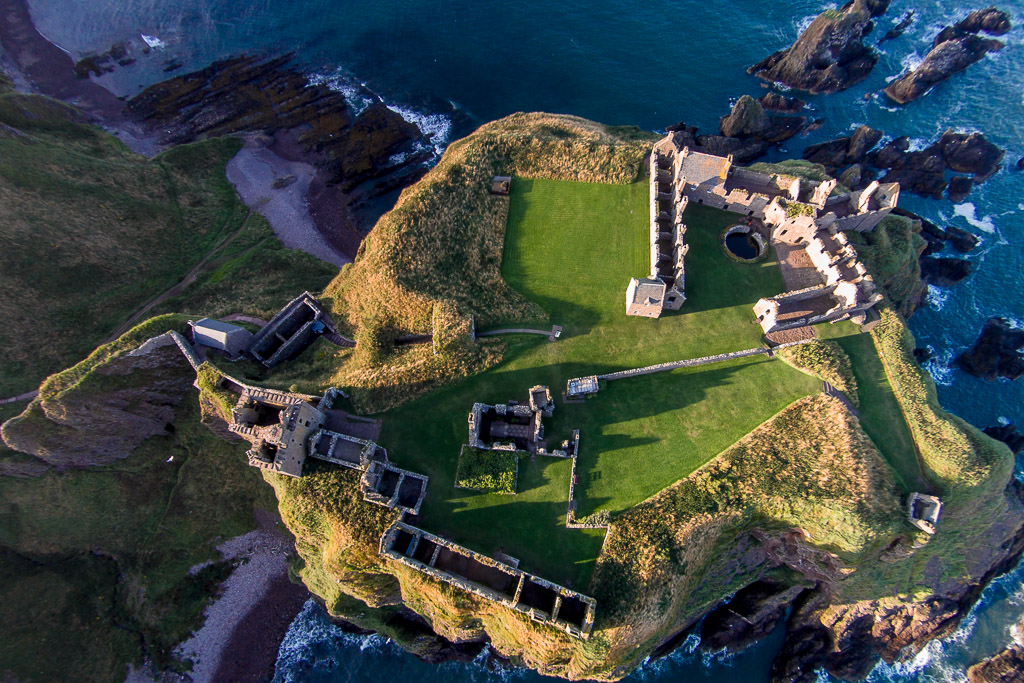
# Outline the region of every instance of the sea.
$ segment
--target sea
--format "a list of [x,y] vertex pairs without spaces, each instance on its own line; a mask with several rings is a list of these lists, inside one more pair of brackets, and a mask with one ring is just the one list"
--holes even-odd
[[[746,67],[790,44],[822,9],[839,6],[814,0],[733,0],[726,2],[687,0],[264,0],[28,0],[39,32],[76,58],[124,42],[137,61],[99,79],[118,95],[129,96],[157,81],[239,53],[269,55],[290,54],[310,78],[344,93],[358,112],[377,96],[428,134],[436,153],[480,124],[517,111],[571,113],[610,124],[631,124],[656,131],[681,121],[711,133],[739,95],[763,95],[766,86],[745,72]],[[1007,151],[1003,170],[979,186],[960,204],[902,193],[899,204],[942,225],[956,225],[981,237],[981,245],[968,255],[976,272],[953,288],[930,288],[925,305],[909,321],[919,345],[932,348],[935,358],[926,364],[944,406],[979,427],[1011,422],[1024,427],[1024,382],[985,382],[950,366],[953,358],[974,341],[986,319],[997,315],[1024,326],[1024,174],[1013,168],[1024,149],[1024,0],[1000,0],[1016,27],[1002,38],[1008,45],[906,107],[895,107],[880,92],[890,80],[922,61],[938,29],[987,4],[932,0],[894,0],[867,41],[873,43],[908,12],[914,11],[913,25],[900,37],[881,46],[880,60],[868,80],[836,95],[795,94],[809,102],[809,115],[823,120],[820,130],[786,142],[768,160],[798,157],[806,145],[843,135],[864,124],[883,130],[887,139],[906,134],[914,148],[924,148],[946,130],[980,131]],[[347,636],[329,622],[322,610],[311,601],[295,620],[281,648],[277,666],[278,680],[351,681],[446,679],[454,683],[500,680],[535,681],[540,676],[521,669],[492,670],[485,655],[470,663],[424,664],[378,636]],[[871,681],[963,681],[966,666],[1008,645],[1011,625],[1024,613],[1024,566],[993,582],[953,636],[932,643],[910,662],[875,668]],[[702,654],[693,636],[667,658],[647,663],[629,677],[631,681],[705,680],[719,682],[768,680],[769,663],[782,642],[780,631],[741,654]]]

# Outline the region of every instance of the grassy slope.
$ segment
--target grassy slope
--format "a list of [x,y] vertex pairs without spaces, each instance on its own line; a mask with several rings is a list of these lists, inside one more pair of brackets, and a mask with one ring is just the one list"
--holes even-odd
[[818,326],[819,336],[833,337],[851,359],[859,396],[861,424],[888,462],[905,491],[927,491],[932,489],[922,474],[913,438],[905,420],[898,400],[885,373],[883,365],[870,335],[861,333],[852,323]]
[[[487,553],[502,547],[543,576],[585,587],[603,534],[564,529],[570,462],[543,458],[521,462],[519,492],[515,497],[473,494],[452,489],[460,444],[466,441],[465,415],[474,402],[523,400],[528,386],[546,383],[557,393],[571,377],[760,346],[760,331],[752,322],[751,304],[760,296],[780,292],[783,285],[774,260],[750,266],[727,259],[719,243],[720,232],[729,222],[728,214],[697,206],[688,215],[691,272],[696,272],[683,311],[657,320],[627,317],[624,312],[625,286],[630,276],[647,272],[647,185],[611,185],[515,179],[502,270],[511,286],[544,307],[553,322],[566,326],[561,339],[554,344],[536,338],[513,340],[501,366],[386,414],[382,439],[395,461],[431,475],[431,491],[421,512],[426,526]],[[578,495],[580,516],[604,509],[623,511],[691,472],[783,407],[818,388],[818,382],[782,363],[765,359],[744,360],[612,382],[595,398],[576,405],[559,404],[545,431],[549,444],[557,444],[576,428],[581,430]]]
[[[213,548],[217,541],[252,529],[252,507],[275,505],[271,493],[254,470],[246,466],[242,447],[222,441],[200,424],[194,399],[185,401],[173,436],[151,439],[124,461],[95,470],[49,473],[34,479],[0,478],[0,495],[5,511],[0,522],[0,545],[6,554],[0,591],[0,622],[5,623],[5,637],[0,645],[0,661],[21,680],[109,680],[123,677],[126,664],[150,657],[166,665],[171,648],[187,635],[227,569],[217,564],[191,578],[185,576],[190,566],[219,557]],[[40,656],[58,646],[61,657]]]
[[[238,140],[221,139],[175,148],[150,161],[129,151],[118,139],[82,122],[76,110],[39,96],[0,94],[0,123],[18,132],[0,134],[0,287],[7,295],[0,300],[0,315],[5,321],[0,337],[5,353],[0,365],[0,397],[32,389],[45,376],[83,357],[146,301],[177,282],[198,260],[240,228],[247,211],[222,173],[225,164],[238,149]],[[231,248],[237,255],[162,311],[194,303],[221,313],[230,296],[237,307],[252,305],[260,312],[268,312],[302,284],[325,283],[335,270],[308,257],[281,249],[262,219],[256,218]],[[247,290],[268,291],[266,284],[240,272],[242,266],[258,267],[277,286],[270,297],[237,296]]]
[[[245,463],[241,447],[223,442],[199,423],[195,399],[186,397],[172,437],[150,439],[126,459],[98,469],[47,474],[35,479],[0,478],[1,622],[7,626],[0,660],[22,680],[121,679],[126,664],[146,656],[166,663],[168,651],[193,628],[204,604],[228,569],[217,564],[189,580],[188,567],[216,556],[215,542],[253,529],[252,508],[274,506],[271,491]],[[77,123],[75,111],[44,98],[0,96],[0,122],[25,133],[0,137],[0,278],[5,292],[17,292],[0,303],[9,323],[0,333],[5,352],[0,371],[0,396],[27,389],[53,370],[89,354],[85,360],[46,379],[40,390],[46,399],[59,402],[66,391],[86,390],[101,398],[105,385],[93,381],[95,367],[151,336],[182,326],[186,315],[163,315],[142,323],[116,341],[88,352],[145,301],[177,281],[188,268],[240,226],[246,210],[223,175],[224,164],[238,146],[234,140],[216,140],[173,150],[150,162],[129,152],[119,141],[98,129]],[[262,217],[253,214],[244,230],[182,294],[154,309],[216,316],[236,312],[269,316],[301,290],[320,290],[337,270],[305,254],[284,249]],[[0,446],[0,465],[20,472],[38,461]],[[25,408],[24,403],[0,407],[0,420],[10,419]],[[36,410],[36,426],[47,430],[49,423]],[[59,643],[61,658],[44,657]]]
[[[587,674],[621,673],[645,652],[728,594],[759,576],[765,568],[750,558],[746,533],[754,530],[781,531],[793,526],[805,529],[814,545],[837,554],[843,563],[855,563],[888,541],[901,527],[899,500],[885,464],[850,414],[834,399],[816,395],[793,404],[689,477],[630,510],[613,523],[594,581],[595,594],[601,602],[600,624],[614,644],[607,660]],[[828,559],[818,550],[809,550],[803,558],[806,568]]]

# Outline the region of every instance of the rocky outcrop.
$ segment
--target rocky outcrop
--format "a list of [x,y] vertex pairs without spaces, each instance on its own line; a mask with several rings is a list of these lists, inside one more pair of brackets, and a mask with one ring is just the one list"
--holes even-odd
[[878,60],[878,54],[862,41],[873,28],[872,18],[884,14],[890,0],[853,0],[839,10],[827,10],[818,16],[790,47],[775,53],[758,63],[748,68],[748,72],[760,78],[817,94],[841,91],[866,79]]
[[915,13],[914,10],[908,10],[904,17],[887,32],[879,41],[878,45],[880,46],[885,42],[900,37],[913,22]]
[[1024,679],[1024,645],[1016,644],[1007,648],[991,658],[972,666],[968,670],[968,683],[1021,683]]
[[903,216],[919,222],[921,226],[920,236],[928,242],[922,256],[927,256],[942,251],[948,243],[958,253],[968,253],[979,244],[980,240],[977,236],[963,229],[954,226],[940,227],[928,220],[910,211],[898,207],[893,211],[897,215]]
[[762,579],[738,591],[731,600],[715,609],[705,618],[701,628],[701,649],[713,652],[728,648],[731,654],[737,652],[772,632],[789,607],[803,590],[803,586],[791,586]]
[[985,434],[1006,444],[1015,455],[1019,455],[1024,449],[1024,433],[1019,433],[1013,424],[990,426],[983,430]]
[[969,683],[1021,683],[1024,679],[1024,618],[1011,629],[1014,634],[1014,641],[1008,647],[991,657],[970,667],[967,673]]
[[748,95],[742,95],[729,113],[720,120],[720,130],[723,136],[730,137],[752,137],[764,135],[771,128],[772,124],[762,105]]
[[998,40],[982,37],[977,34],[982,31],[994,35],[1002,35],[1011,29],[1008,15],[994,8],[972,12],[968,17],[954,25],[945,27],[934,39],[932,48],[920,65],[887,86],[884,91],[889,98],[900,104],[905,104],[918,98],[932,87],[980,60],[988,52],[1001,49],[1006,45]]
[[796,114],[803,110],[806,105],[806,101],[795,98],[790,98],[774,92],[769,92],[756,100],[766,110],[781,113],[792,114]]
[[[349,188],[367,179],[387,174],[416,160],[416,144],[425,141],[418,128],[378,101],[356,116],[350,109],[344,97],[323,85],[310,85],[303,74],[289,66],[290,56],[264,60],[252,57],[240,57],[219,61],[201,70],[173,78],[150,87],[128,101],[128,111],[139,121],[159,135],[161,143],[170,145],[190,142],[200,137],[245,132],[272,133],[283,130],[299,129],[298,141],[310,151],[322,154],[336,181]],[[394,156],[405,153],[401,161],[393,162]]]
[[963,370],[978,377],[991,381],[1001,377],[1012,380],[1024,375],[1024,355],[1021,351],[1024,347],[1024,330],[1012,327],[1006,319],[999,317],[992,317],[986,322],[978,339],[972,347],[958,356],[955,362]]
[[175,345],[155,347],[140,355],[127,354],[116,356],[95,369],[75,387],[66,390],[52,398],[43,397],[34,401],[22,415],[5,423],[2,430],[3,440],[13,449],[30,454],[59,469],[82,468],[100,465],[126,457],[146,439],[167,433],[173,426],[177,406],[187,395],[196,375]]
[[891,663],[912,656],[932,639],[944,637],[952,633],[991,580],[1016,566],[1024,550],[1024,521],[1021,486],[1014,481],[1006,491],[1012,507],[1007,517],[988,528],[983,543],[976,544],[976,557],[971,558],[968,574],[961,580],[937,584],[929,597],[909,602],[898,598],[848,603],[838,600],[832,590],[823,585],[808,593],[796,606],[788,624],[784,645],[772,664],[772,680],[790,683],[808,683],[817,679],[815,672],[823,668],[834,677],[844,680],[860,680],[867,676],[880,658]]
[[823,165],[831,172],[848,164],[859,164],[864,161],[868,152],[876,146],[883,136],[883,132],[866,126],[859,126],[850,137],[842,137],[808,146],[804,151],[802,157],[806,160]]
[[942,287],[949,287],[961,281],[971,274],[973,265],[969,260],[957,258],[939,258],[930,256],[920,258],[921,274],[922,280],[927,284]]
[[[883,132],[866,126],[859,126],[850,137],[842,137],[808,146],[801,155],[806,160],[823,165],[833,175],[837,175],[846,187],[856,189],[868,183],[874,175],[865,173],[865,163],[888,171],[882,182],[900,182],[903,188],[915,193],[940,199],[944,193],[953,201],[963,201],[976,183],[982,182],[999,170],[1005,151],[987,140],[981,133],[958,133],[948,129],[935,143],[923,150],[911,151],[908,137],[896,138],[878,150],[873,150],[883,136]],[[947,181],[947,171],[972,175],[957,175]],[[849,164],[850,173],[837,171]]]
[[[1005,151],[987,140],[982,133],[958,133],[948,130],[935,143],[922,150],[910,151],[910,140],[905,137],[899,137],[867,156],[867,161],[877,168],[887,170],[881,181],[886,182],[899,182],[903,189],[928,197],[941,198],[951,185],[946,176],[947,171],[972,174],[970,186],[983,181],[999,170]],[[957,180],[952,195],[963,197],[968,184],[965,180]]]
[[676,133],[681,145],[685,145],[696,151],[721,156],[732,155],[736,164],[750,163],[767,153],[774,145],[791,138],[808,128],[808,118],[801,116],[784,116],[767,114],[762,104],[748,95],[742,95],[728,114],[720,119],[720,135],[698,134],[698,129],[681,122],[667,127],[667,131]]

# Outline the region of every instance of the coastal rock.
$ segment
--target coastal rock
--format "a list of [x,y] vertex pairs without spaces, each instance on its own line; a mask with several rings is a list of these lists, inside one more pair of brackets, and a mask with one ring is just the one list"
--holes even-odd
[[1017,162],[1015,166],[1015,169],[1019,171],[1024,171],[1024,157],[1021,157]]
[[749,137],[758,136],[767,132],[771,127],[771,122],[762,105],[748,95],[742,95],[733,107],[730,113],[722,118],[720,122],[720,130],[722,135],[728,137]]
[[949,287],[965,279],[972,271],[973,264],[966,259],[952,258],[939,258],[928,256],[920,258],[921,278],[925,283],[941,287]]
[[991,35],[1002,35],[1008,32],[1012,27],[1009,17],[1006,13],[994,7],[972,12],[966,18],[955,24],[955,28],[964,31],[975,33],[983,31]]
[[732,654],[772,632],[779,621],[783,618],[788,607],[804,589],[800,586],[789,587],[772,581],[758,581],[737,592],[730,601],[714,610],[705,618],[701,630],[701,649],[714,653],[727,647]]
[[892,28],[880,39],[878,44],[881,45],[885,42],[900,37],[913,22],[914,14],[915,14],[914,10],[909,10],[900,21]]
[[983,431],[987,435],[1006,444],[1015,455],[1019,455],[1024,449],[1024,433],[1019,433],[1014,424],[1008,424],[986,427]]
[[884,132],[865,126],[860,126],[854,132],[852,136],[839,138],[808,146],[804,151],[802,156],[806,160],[821,164],[832,170],[847,164],[858,164],[864,160],[867,154],[882,138]]
[[954,176],[949,182],[947,189],[947,197],[953,202],[960,202],[967,198],[975,182],[970,177],[962,176]]
[[934,351],[929,347],[918,347],[913,350],[914,359],[920,364],[926,363],[934,357]]
[[865,169],[859,164],[853,164],[842,173],[838,179],[839,183],[850,190],[855,190],[864,187]]
[[[866,161],[875,167],[889,171],[882,178],[883,182],[900,182],[902,188],[920,195],[939,199],[948,191],[950,198],[959,201],[965,198],[974,184],[982,182],[999,170],[1005,151],[987,140],[982,133],[958,133],[947,129],[938,140],[923,150],[909,151],[911,141],[905,136],[894,139],[878,150],[867,154]],[[954,177],[952,181],[947,180],[946,174],[947,170],[973,174],[973,178]]]
[[998,653],[994,656],[969,668],[967,674],[969,683],[1021,683],[1024,679],[1024,646],[1016,643]]
[[999,170],[1005,151],[987,140],[983,134],[977,132],[968,134],[947,130],[933,147],[937,146],[948,168],[956,172],[973,174],[975,182],[982,182]]
[[378,101],[357,117],[353,117],[344,96],[321,85],[310,85],[303,74],[290,67],[290,55],[266,60],[250,57],[239,57],[219,61],[201,70],[173,78],[150,87],[128,101],[128,110],[141,122],[159,135],[163,144],[182,144],[202,137],[247,132],[271,134],[278,131],[297,129],[302,131],[297,140],[311,152],[322,154],[335,180],[350,185],[374,176],[388,174],[394,165],[388,161],[398,153],[414,153],[416,144],[425,141],[418,128]]
[[910,657],[920,651],[928,641],[951,634],[991,580],[1016,566],[1024,550],[1024,487],[1012,479],[1005,495],[1010,507],[1006,519],[987,528],[976,547],[978,551],[967,564],[968,572],[961,580],[936,585],[931,596],[916,600],[895,597],[884,601],[869,601],[835,604],[832,591],[823,586],[805,594],[805,599],[798,601],[787,625],[786,641],[772,665],[772,680],[790,683],[809,683],[817,679],[816,671],[823,668],[834,677],[844,680],[862,680],[873,669],[879,658],[890,663]]
[[1024,345],[1024,330],[1013,328],[1005,318],[993,317],[986,322],[978,339],[972,347],[958,356],[955,362],[963,370],[978,377],[991,381],[1001,377],[1012,380],[1024,375],[1024,354],[1020,353]]
[[878,60],[878,55],[863,43],[863,39],[873,28],[872,18],[883,14],[889,5],[888,0],[853,0],[839,10],[827,10],[818,16],[789,48],[776,52],[760,62],[748,68],[748,72],[762,79],[780,83],[816,94],[837,92],[862,81],[868,76]]
[[793,114],[797,114],[806,106],[806,102],[797,98],[790,98],[774,92],[769,92],[756,100],[766,110],[780,113]]
[[1002,49],[1005,45],[1001,41],[982,37],[976,34],[982,30],[997,34],[1004,33],[1010,29],[1009,19],[1005,14],[993,8],[973,13],[956,25],[945,27],[933,40],[933,47],[919,66],[888,85],[884,91],[888,97],[899,104],[905,104],[918,98],[932,87],[980,60],[988,52]]
[[967,253],[972,250],[979,244],[980,240],[977,236],[963,229],[954,226],[950,226],[945,229],[946,239],[955,250],[961,253]]

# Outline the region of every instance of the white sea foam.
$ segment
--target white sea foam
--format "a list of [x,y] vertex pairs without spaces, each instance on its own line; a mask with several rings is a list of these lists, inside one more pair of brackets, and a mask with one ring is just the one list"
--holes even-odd
[[405,107],[389,104],[387,106],[408,121],[416,125],[429,140],[436,153],[440,155],[450,140],[452,132],[452,122],[449,117],[441,114],[427,114]]
[[139,35],[149,48],[154,49],[163,49],[167,47],[167,45],[164,41],[157,37],[144,34]]
[[[453,127],[452,121],[447,115],[424,113],[412,108],[384,102],[388,108],[402,116],[405,120],[414,124],[429,141],[428,145],[419,145],[413,153],[429,151],[432,163],[440,158],[451,139]],[[323,85],[336,92],[341,93],[356,117],[374,103],[384,100],[368,89],[366,84],[354,79],[341,68],[331,73],[314,73],[307,76],[310,85]],[[395,164],[405,163],[411,153],[400,153],[391,157],[388,163]]]
[[964,202],[966,203],[954,205],[954,214],[963,218],[971,225],[990,234],[996,232],[996,227],[989,214],[979,219],[976,214],[976,208],[974,204],[969,202]]
[[916,69],[922,63],[924,58],[915,50],[901,58],[900,63],[903,70],[901,73],[907,73]]
[[358,116],[377,100],[370,94],[363,83],[355,81],[340,69],[330,74],[314,73],[308,77],[308,82],[312,85],[323,85],[336,92],[342,94],[353,113]]
[[954,377],[954,370],[950,365],[953,359],[953,351],[949,350],[936,356],[924,364],[924,368],[932,377],[935,383],[939,385],[946,386],[952,385]]
[[[820,12],[819,13],[808,15],[799,20],[796,27],[798,33],[803,33],[818,16],[819,16]],[[834,3],[829,3],[822,8],[821,12],[828,10],[836,10],[838,6]]]
[[926,302],[929,307],[937,311],[941,311],[949,298],[949,291],[929,284],[927,290]]

